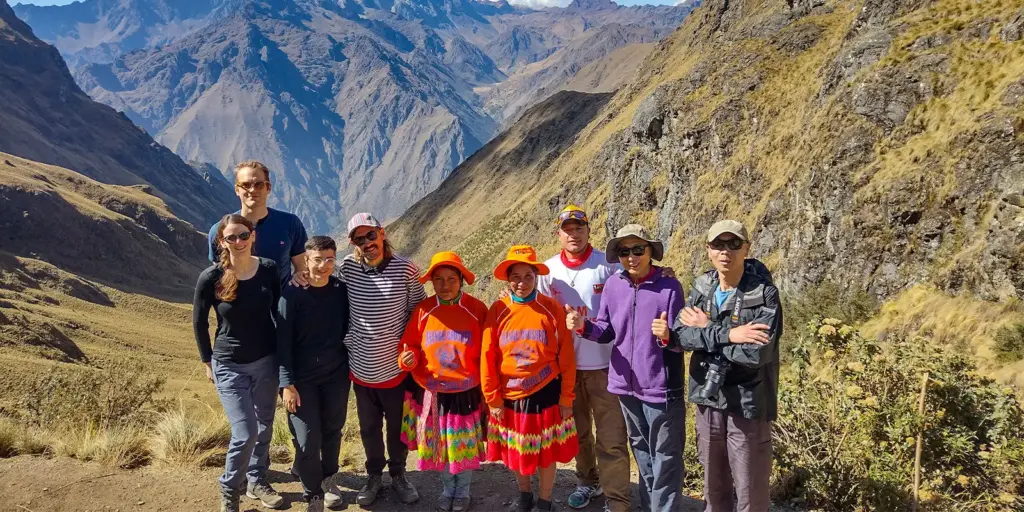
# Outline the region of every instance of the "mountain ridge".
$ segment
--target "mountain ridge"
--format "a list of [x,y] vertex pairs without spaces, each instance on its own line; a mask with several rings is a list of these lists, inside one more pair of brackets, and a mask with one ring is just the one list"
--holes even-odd
[[164,199],[175,213],[193,224],[202,225],[218,217],[234,202],[231,188],[221,182],[209,183],[178,157],[155,142],[122,114],[92,100],[78,87],[60,54],[52,47],[38,40],[29,26],[17,19],[6,0],[0,0],[0,120],[0,150],[42,162],[65,166],[106,183],[125,185],[147,185],[149,192]]
[[[119,110],[185,160],[207,162],[226,173],[240,160],[254,158],[266,162],[274,174],[273,206],[296,212],[313,232],[332,232],[355,210],[371,210],[382,218],[395,218],[497,133],[504,121],[502,101],[515,101],[514,114],[570,81],[567,75],[627,44],[652,41],[667,34],[688,12],[689,7],[580,7],[536,11],[499,3],[462,0],[404,2],[326,2],[270,0],[206,1],[190,31],[171,35],[164,27],[189,25],[171,6],[161,10],[152,25],[137,23],[105,28],[110,57],[89,63],[66,38],[84,37],[88,23],[99,23],[101,0],[87,0],[93,11],[74,27],[60,16],[43,31],[73,55],[75,79],[90,96]],[[570,54],[567,60],[551,60],[560,70],[552,76],[519,81],[524,92],[511,91],[486,99],[487,92],[524,66],[557,53],[611,24],[623,27],[619,36],[602,40],[598,49]],[[118,0],[102,13],[111,21],[113,13],[163,5],[162,0]],[[30,23],[50,24],[35,8],[24,10]],[[528,91],[542,81],[546,86],[542,96]],[[131,34],[148,31],[143,45]],[[113,52],[119,40],[126,46]],[[123,14],[131,20],[145,16]]]

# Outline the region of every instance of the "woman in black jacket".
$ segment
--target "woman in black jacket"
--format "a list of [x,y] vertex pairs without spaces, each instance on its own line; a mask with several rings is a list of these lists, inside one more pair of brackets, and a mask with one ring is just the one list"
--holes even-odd
[[[207,377],[215,384],[232,432],[223,474],[220,478],[222,512],[238,512],[241,485],[248,479],[246,494],[269,508],[280,508],[284,501],[266,480],[278,386],[278,367],[274,354],[276,342],[274,314],[281,293],[278,269],[272,260],[257,257],[252,254],[255,231],[253,224],[242,215],[230,214],[221,219],[217,229],[216,242],[221,249],[219,262],[201,273],[196,287],[193,308],[194,331],[201,359],[206,365]],[[215,309],[217,321],[216,337],[212,345],[209,330],[209,309]]]

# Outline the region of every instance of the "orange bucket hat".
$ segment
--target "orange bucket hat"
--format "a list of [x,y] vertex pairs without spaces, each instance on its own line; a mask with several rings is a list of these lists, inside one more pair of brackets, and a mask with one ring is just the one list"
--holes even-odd
[[475,280],[475,276],[471,271],[466,268],[461,259],[455,252],[449,251],[443,251],[433,255],[430,265],[424,275],[418,279],[422,285],[431,280],[433,272],[440,266],[449,266],[458,270],[462,275],[467,285],[472,285]]
[[508,252],[505,260],[498,264],[493,273],[495,278],[503,281],[507,281],[507,277],[508,269],[513,265],[520,263],[525,263],[535,267],[539,275],[549,275],[549,269],[545,264],[538,261],[537,255],[535,249],[529,245],[517,245],[510,248]]

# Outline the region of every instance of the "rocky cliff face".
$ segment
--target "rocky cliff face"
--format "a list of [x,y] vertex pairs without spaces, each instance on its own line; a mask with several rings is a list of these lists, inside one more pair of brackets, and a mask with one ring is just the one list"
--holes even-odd
[[[422,262],[434,251],[452,248],[470,253],[473,270],[485,275],[511,242],[530,242],[554,253],[553,221],[560,207],[570,201],[585,204],[594,214],[598,244],[626,222],[643,222],[668,243],[668,262],[686,277],[707,267],[703,235],[716,218],[738,218],[752,228],[755,256],[766,261],[791,297],[832,282],[847,292],[865,292],[892,303],[893,316],[912,305],[900,300],[906,290],[928,289],[934,294],[963,296],[1006,314],[1006,321],[1022,321],[1012,304],[1024,297],[1024,81],[1024,43],[1019,37],[1022,11],[1012,2],[966,3],[942,0],[835,0],[831,1],[713,0],[696,10],[641,66],[631,84],[617,93],[583,130],[558,136],[546,145],[570,143],[565,150],[537,156],[530,179],[499,162],[468,161],[451,178],[394,224],[389,232]],[[973,332],[985,329],[957,310],[940,319],[926,308],[907,322],[918,325],[958,323]],[[487,221],[466,227],[465,211],[488,213]],[[513,130],[534,131],[525,117]]]
[[5,0],[0,0],[0,150],[42,162],[68,167],[97,180],[111,184],[144,186],[147,191],[163,199],[178,216],[202,227],[221,215],[235,202],[230,188],[221,182],[210,184],[169,150],[160,145],[123,115],[91,99],[79,89],[57,50],[37,39],[29,27],[17,18]]
[[[211,163],[226,174],[240,159],[259,158],[275,171],[275,205],[297,212],[313,232],[331,232],[354,211],[371,210],[383,218],[394,218],[447,176],[451,170],[493,137],[504,120],[505,102],[513,102],[516,113],[568,82],[573,72],[628,43],[654,41],[679,25],[689,7],[620,8],[609,2],[541,12],[515,8],[506,3],[448,0],[326,2],[279,0],[211,0],[186,8],[151,0],[87,1],[74,7],[18,9],[76,62],[75,78],[92,97],[119,110],[184,159]],[[484,96],[520,69],[563,50],[566,57],[552,59],[550,73],[535,73],[494,97]],[[600,38],[604,27],[619,27]]]

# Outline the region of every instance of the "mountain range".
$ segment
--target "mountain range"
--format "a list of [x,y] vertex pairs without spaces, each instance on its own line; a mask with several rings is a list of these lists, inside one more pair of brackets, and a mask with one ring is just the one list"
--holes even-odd
[[548,256],[557,252],[554,218],[570,201],[588,208],[598,248],[623,225],[639,221],[666,243],[666,262],[686,281],[709,266],[703,236],[715,220],[734,217],[749,225],[753,239],[752,255],[768,263],[790,307],[806,296],[815,315],[864,298],[883,305],[862,331],[885,338],[921,335],[990,361],[1010,362],[995,375],[1024,385],[1024,362],[1017,356],[1014,325],[1024,325],[1024,105],[1024,12],[1019,3],[904,0],[801,0],[765,3],[758,0],[709,0],[651,52],[627,84],[612,95],[563,92],[529,109],[514,125],[455,170],[448,179],[389,226],[388,233],[403,252],[425,265],[436,250],[456,250],[480,277],[481,295],[493,295],[501,285],[488,276],[512,243],[532,243]]
[[[628,45],[655,43],[675,29],[694,5],[621,7],[609,1],[577,0],[566,8],[532,10],[500,2],[465,0],[211,0],[180,2],[166,0],[88,0],[58,7],[15,5],[15,10],[43,40],[53,43],[70,64],[75,81],[93,98],[120,111],[183,159],[215,167],[227,178],[234,163],[251,157],[264,161],[274,172],[275,191],[272,204],[299,214],[312,232],[333,232],[351,212],[367,209],[386,219],[397,217],[531,105],[569,84],[577,72]],[[604,88],[621,86],[640,62],[625,62]]]

